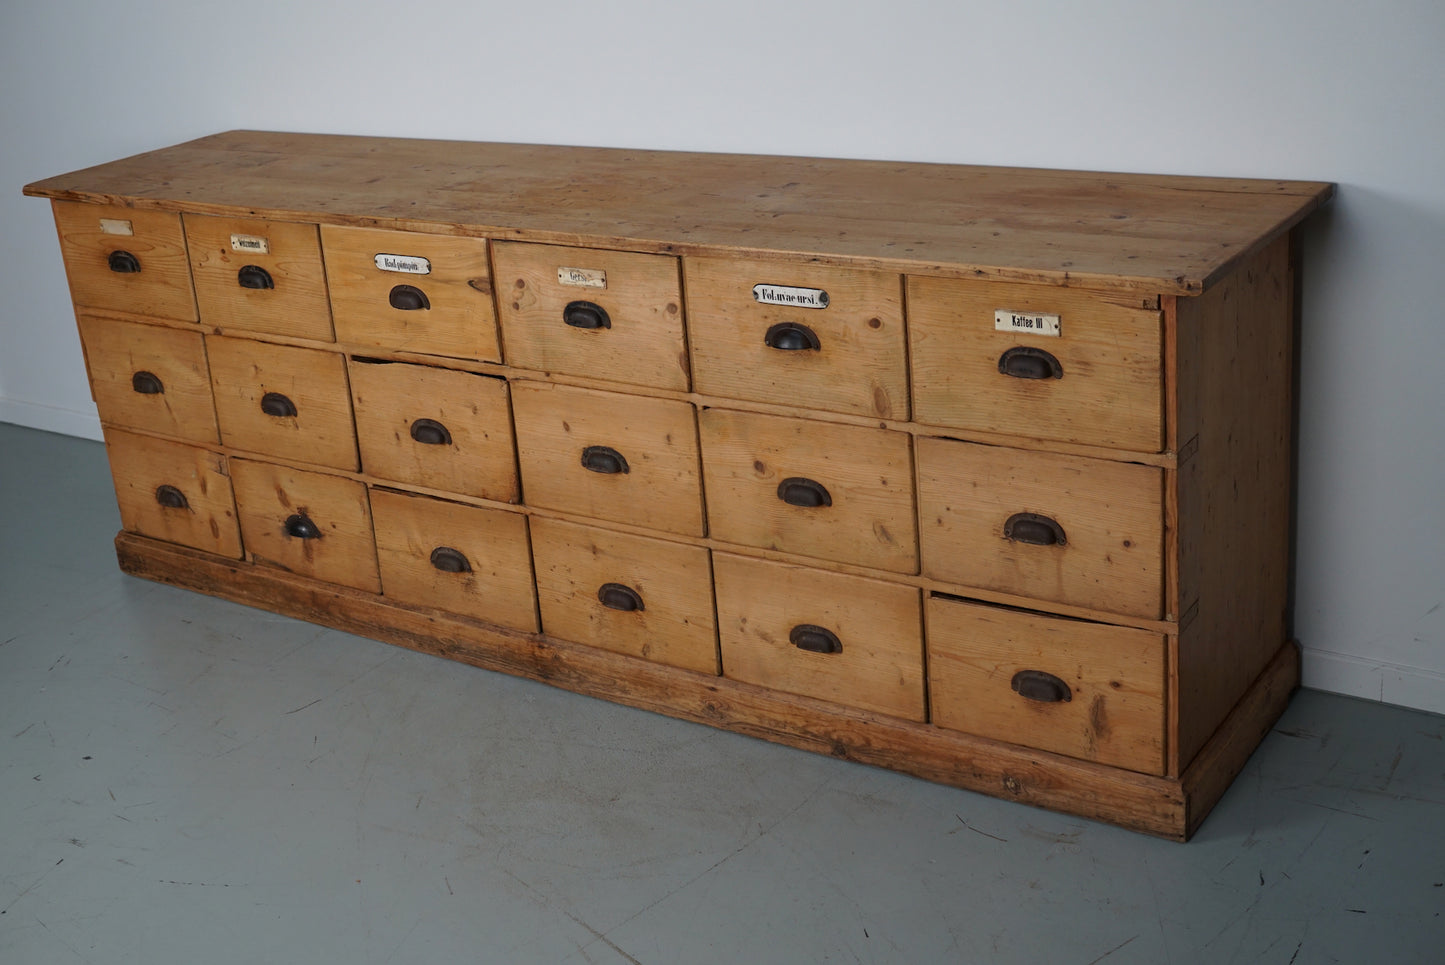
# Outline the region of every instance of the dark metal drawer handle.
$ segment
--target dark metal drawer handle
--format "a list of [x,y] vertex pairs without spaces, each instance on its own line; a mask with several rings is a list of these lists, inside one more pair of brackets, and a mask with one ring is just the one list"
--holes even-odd
[[110,271],[118,273],[138,273],[142,270],[139,261],[132,253],[122,250],[115,250],[108,255],[108,264]]
[[285,530],[287,534],[295,538],[306,540],[322,538],[322,534],[318,526],[304,513],[296,513],[287,518],[285,522]]
[[831,494],[822,484],[804,477],[790,477],[782,481],[777,488],[777,497],[789,505],[807,508],[827,507],[832,505]]
[[821,345],[819,338],[813,330],[805,325],[793,322],[782,322],[774,325],[767,330],[764,341],[768,347],[784,351],[821,350]]
[[1017,346],[1007,350],[999,357],[998,368],[1000,373],[1012,377],[1031,380],[1058,379],[1063,378],[1063,369],[1057,358],[1050,353],[1042,349],[1024,346]]
[[583,449],[581,459],[582,466],[591,471],[603,474],[609,474],[630,473],[630,468],[624,456],[615,449],[604,446],[588,446]]
[[836,654],[842,652],[842,644],[837,635],[828,629],[814,625],[802,624],[792,628],[789,635],[790,642],[798,649],[810,652],[825,654]]
[[410,427],[410,436],[417,442],[422,444],[450,446],[452,442],[452,437],[445,425],[434,420],[423,418],[414,421]]
[[1012,541],[1041,546],[1056,545],[1066,545],[1067,539],[1062,527],[1053,519],[1047,516],[1026,512],[1013,514],[1005,522],[1003,532],[1005,538]]
[[262,397],[260,407],[265,414],[275,417],[295,417],[298,413],[297,406],[284,394],[273,392],[267,392]]
[[564,323],[575,328],[591,330],[612,328],[610,318],[605,309],[598,305],[589,301],[578,300],[570,302],[564,307],[562,315]]
[[1069,702],[1073,699],[1070,688],[1062,679],[1049,673],[1037,670],[1022,670],[1014,675],[1011,682],[1012,689],[1021,696],[1030,700],[1049,703]]
[[630,587],[616,583],[605,583],[598,590],[598,600],[606,607],[610,609],[627,612],[639,612],[645,610],[644,604],[641,596],[638,592]]
[[139,394],[164,394],[164,387],[162,381],[153,373],[142,370],[134,373],[132,377],[132,389]]
[[184,494],[176,487],[166,484],[158,487],[155,491],[155,497],[158,504],[164,508],[177,509],[189,509],[188,501]]
[[439,571],[450,573],[467,573],[472,572],[472,567],[466,556],[456,549],[445,546],[438,546],[430,553],[430,561],[432,566]]
[[274,282],[269,272],[260,266],[252,265],[247,265],[238,270],[238,284],[243,288],[254,290],[265,290],[274,289]]
[[422,310],[430,310],[429,300],[423,291],[413,286],[407,285],[396,285],[390,291],[388,300],[392,308],[405,311]]

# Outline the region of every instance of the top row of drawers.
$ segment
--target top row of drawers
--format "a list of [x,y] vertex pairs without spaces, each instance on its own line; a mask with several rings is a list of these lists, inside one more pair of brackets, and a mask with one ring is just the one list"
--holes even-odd
[[1153,452],[1164,446],[1161,313],[1136,299],[1048,286],[916,276],[793,262],[713,256],[673,256],[362,228],[161,212],[57,201],[55,214],[76,305],[205,324],[211,328],[506,364],[532,370],[704,395],[984,432]]

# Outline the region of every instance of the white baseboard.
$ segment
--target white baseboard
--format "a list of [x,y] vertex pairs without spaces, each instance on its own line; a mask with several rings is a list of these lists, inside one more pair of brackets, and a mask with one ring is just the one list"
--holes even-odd
[[4,422],[55,433],[98,441],[102,441],[101,424],[93,406],[87,411],[77,411],[0,397],[0,422]]
[[1398,665],[1345,654],[1304,648],[1302,656],[1302,686],[1445,715],[1445,674],[1422,668]]

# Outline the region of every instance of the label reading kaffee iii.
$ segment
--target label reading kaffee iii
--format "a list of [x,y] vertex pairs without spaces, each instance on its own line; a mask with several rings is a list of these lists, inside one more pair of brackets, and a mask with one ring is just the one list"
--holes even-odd
[[1055,337],[1061,336],[1061,316],[1054,314],[1046,314],[1026,313],[1000,309],[995,311],[995,330]]
[[429,260],[423,257],[383,253],[377,253],[374,258],[375,265],[379,270],[419,275],[430,274],[431,268]]
[[607,289],[607,278],[604,270],[559,266],[557,270],[558,281],[562,286],[602,289]]
[[826,309],[829,305],[829,297],[827,291],[816,289],[759,283],[752,288],[753,297],[758,302],[764,304],[813,309]]
[[230,241],[233,251],[265,254],[269,253],[269,242],[266,237],[241,234],[230,234]]

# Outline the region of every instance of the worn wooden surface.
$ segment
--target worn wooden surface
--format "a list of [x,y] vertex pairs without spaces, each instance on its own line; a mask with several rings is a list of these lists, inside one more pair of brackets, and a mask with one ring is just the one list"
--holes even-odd
[[[197,443],[215,445],[219,438],[205,349],[200,332],[132,323],[80,314],[77,320],[88,367],[92,396],[108,422],[154,432]],[[148,373],[160,381],[162,391],[154,393],[137,392],[134,380],[139,373]]]
[[[250,217],[210,217],[188,212],[184,217],[187,245],[201,318],[208,327],[225,331],[279,334],[321,341],[333,340],[332,314],[316,225],[295,224]],[[239,284],[239,271],[246,266],[260,267],[271,276],[274,288],[249,289]],[[268,251],[233,250],[233,235],[265,239]]]
[[898,270],[1135,289],[1153,294],[1197,292],[1332,196],[1333,185],[1315,182],[1093,173],[973,166],[477,143],[246,131],[232,131],[33,183],[26,193],[47,197],[217,212],[240,207],[260,216],[506,237],[534,241],[684,252],[704,247]]
[[[493,247],[498,306],[509,364],[546,372],[588,376],[609,381],[684,391],[690,387],[690,366],[684,328],[680,270],[676,257],[544,245],[498,242]],[[583,329],[565,324],[563,310],[574,301],[590,302],[607,313],[610,328]],[[559,271],[570,281],[577,271],[607,286],[600,288],[560,282]]]
[[[478,238],[451,238],[371,229],[325,225],[320,231],[338,341],[426,354],[500,361],[502,356],[496,322],[486,240]],[[378,269],[376,257],[381,254],[427,258],[430,271],[424,275]],[[399,309],[391,306],[390,295],[397,284],[416,288],[424,294],[430,307],[422,309]]]
[[[73,301],[77,307],[117,310],[183,321],[195,321],[198,316],[180,217],[173,213],[116,206],[94,206],[56,201],[52,207]],[[114,252],[128,252],[138,260],[139,272],[120,273],[110,269],[109,258]],[[102,222],[114,222],[119,230],[130,230],[131,234],[108,233],[102,229]]]
[[[214,451],[107,427],[103,430],[121,521],[127,530],[157,539],[170,541],[231,558],[238,558],[243,554],[233,489],[225,457]],[[162,486],[173,487],[184,497],[185,506],[164,506],[157,497]]]

